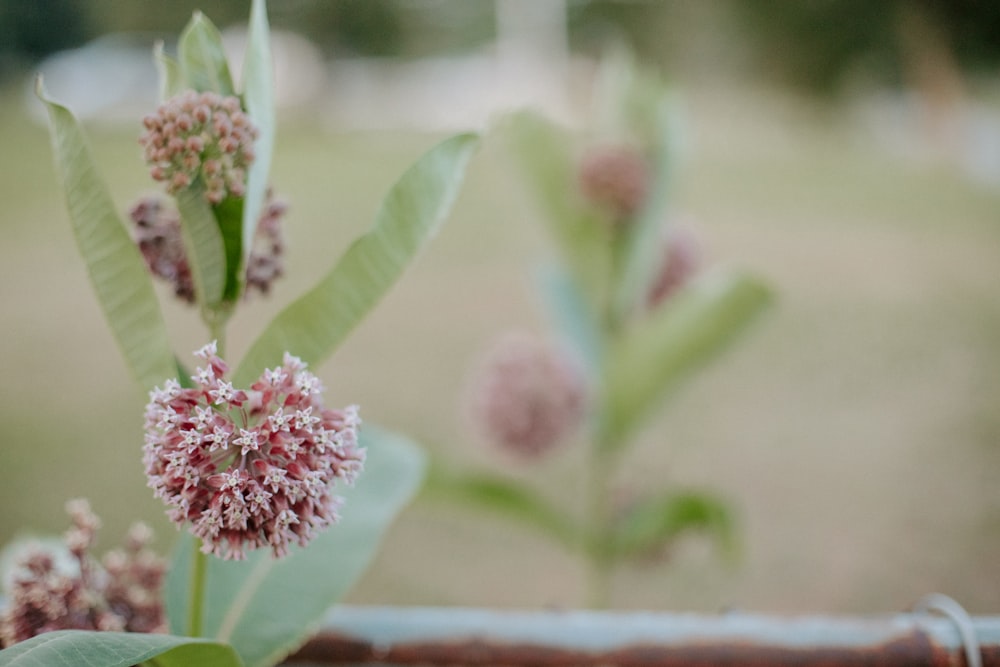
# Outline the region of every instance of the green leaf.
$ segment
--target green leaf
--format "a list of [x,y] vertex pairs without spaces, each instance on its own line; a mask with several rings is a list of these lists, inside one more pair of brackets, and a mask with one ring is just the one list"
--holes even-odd
[[578,190],[575,158],[570,138],[566,133],[537,113],[526,111],[512,115],[508,120],[506,128],[513,154],[524,177],[543,210],[542,219],[582,292],[592,304],[603,304],[611,269],[610,234],[609,227],[585,206],[576,194]]
[[237,300],[240,295],[245,276],[242,250],[243,238],[242,234],[243,214],[245,209],[244,198],[228,197],[211,209],[217,222],[224,250],[225,274],[224,288],[222,297],[224,301],[233,302]]
[[201,92],[212,91],[224,96],[236,95],[225,54],[221,35],[212,22],[199,11],[195,11],[190,21],[180,36],[178,46],[180,71],[187,86]]
[[457,196],[468,163],[480,140],[476,134],[462,134],[443,141],[423,156],[401,177],[384,200],[373,228],[353,243],[332,269],[315,287],[283,310],[253,344],[234,375],[234,383],[250,383],[264,368],[279,364],[285,351],[291,352],[307,363],[315,365],[326,359],[390,288],[419,250],[439,229]]
[[184,83],[179,63],[165,53],[163,42],[158,40],[154,45],[153,55],[159,77],[159,88],[161,101],[171,98],[184,90]]
[[255,157],[248,171],[247,188],[243,212],[242,239],[243,255],[241,265],[245,266],[252,247],[258,223],[264,209],[269,182],[269,175],[275,138],[275,111],[273,97],[273,69],[266,6],[265,0],[254,0],[251,11],[243,73],[243,95],[246,111],[259,132],[254,144]]
[[552,505],[530,489],[510,479],[484,474],[455,475],[433,465],[422,493],[428,498],[446,500],[461,506],[476,507],[502,515],[538,529],[573,552],[582,545],[581,530],[572,517]]
[[128,667],[154,658],[156,667],[241,667],[242,662],[230,646],[201,639],[155,634],[62,630],[39,635],[0,651],[0,667],[79,667],[86,665],[97,667]]
[[599,379],[604,357],[602,337],[597,319],[576,284],[566,272],[557,267],[546,267],[539,277],[543,297],[550,317],[561,338],[569,344],[575,355],[583,364],[589,380],[595,383]]
[[[365,570],[392,520],[414,495],[423,476],[424,460],[421,449],[402,437],[367,425],[362,429],[362,443],[367,449],[367,463],[354,488],[347,489],[339,523],[323,531],[305,549],[293,548],[288,556],[276,561],[268,550],[252,552],[246,561],[226,561],[210,558],[208,564],[204,631],[206,635],[233,645],[248,667],[272,666],[300,645],[317,627],[326,610],[342,597]],[[192,537],[186,533],[179,544],[168,575],[166,604],[171,628],[178,632],[187,625],[186,595],[194,546]]]
[[181,218],[181,228],[185,251],[189,261],[197,301],[204,309],[213,310],[221,303],[225,291],[227,274],[226,250],[219,224],[212,207],[206,198],[204,187],[199,177],[188,187],[177,193],[175,197]]
[[770,301],[770,292],[758,279],[733,272],[715,272],[703,275],[617,339],[608,352],[604,377],[604,408],[601,440],[607,446],[618,446],[639,420],[656,407],[661,398],[692,372],[718,356]]
[[713,537],[724,554],[731,557],[736,551],[735,531],[729,506],[725,501],[707,494],[692,492],[685,492],[651,498],[635,506],[616,524],[613,536],[613,551],[618,558],[640,557],[668,545],[684,533],[702,531]]
[[39,78],[36,91],[48,110],[52,143],[57,171],[61,181],[78,249],[86,265],[94,291],[132,375],[144,389],[149,389],[174,375],[175,364],[164,321],[148,270],[139,251],[126,230],[93,161],[81,127],[68,109],[50,100]]

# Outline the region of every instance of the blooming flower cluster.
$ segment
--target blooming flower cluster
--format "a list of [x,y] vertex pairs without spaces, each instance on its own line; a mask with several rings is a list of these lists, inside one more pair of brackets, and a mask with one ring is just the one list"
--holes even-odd
[[631,147],[622,145],[610,145],[591,148],[581,159],[578,166],[578,180],[581,191],[586,200],[610,213],[615,224],[624,224],[641,209],[648,194],[650,177],[649,168],[645,159],[640,152]]
[[584,379],[576,364],[560,349],[546,342],[524,334],[508,334],[489,351],[475,377],[472,398],[473,417],[489,440],[520,455],[530,457],[540,455],[570,435],[582,422],[586,410],[587,393]]
[[245,192],[246,170],[254,158],[254,142],[258,132],[241,108],[239,99],[233,96],[223,97],[213,92],[197,92],[189,90],[166,101],[153,113],[143,119],[146,130],[140,138],[146,160],[150,167],[150,173],[154,180],[166,183],[168,193],[174,194],[188,187],[200,178],[203,182],[208,200],[213,204],[218,204],[228,196],[242,197]]
[[248,390],[237,389],[225,378],[228,368],[213,342],[195,353],[206,363],[191,377],[195,387],[183,388],[175,379],[152,391],[146,410],[144,460],[149,485],[169,507],[168,517],[180,526],[190,522],[192,533],[203,540],[202,551],[227,559],[244,559],[246,551],[269,546],[277,558],[286,554],[291,543],[306,546],[317,530],[337,522],[341,499],[331,492],[337,479],[351,485],[362,469],[366,454],[356,441],[360,421],[356,405],[341,410],[324,408],[321,401],[322,385],[301,360],[286,353],[282,366],[266,370]]
[[[172,284],[176,296],[187,303],[195,303],[195,292],[191,271],[181,234],[179,213],[173,208],[168,206],[162,198],[155,196],[146,196],[137,201],[129,211],[129,217],[134,224],[133,237],[141,252],[148,268],[152,274]],[[288,206],[283,201],[273,199],[269,191],[264,212],[259,221],[252,249],[247,261],[246,278],[247,296],[255,289],[264,295],[268,293],[273,282],[284,273],[283,258],[284,250],[283,229],[283,218]]]
[[66,629],[142,632],[167,632],[164,608],[159,592],[166,568],[165,562],[147,547],[153,535],[143,523],[135,524],[129,532],[125,548],[107,553],[100,564],[88,554],[94,544],[100,523],[84,499],[67,502],[67,510],[72,520],[72,527],[65,535],[65,549],[32,544],[17,560],[6,584],[9,605],[0,614],[0,646],[8,646],[45,632]]

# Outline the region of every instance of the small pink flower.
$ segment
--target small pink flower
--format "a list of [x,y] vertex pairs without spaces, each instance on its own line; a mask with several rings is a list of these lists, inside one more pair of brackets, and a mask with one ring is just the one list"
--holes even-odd
[[647,296],[647,307],[653,308],[667,300],[675,294],[691,280],[701,267],[701,254],[695,237],[688,227],[673,225],[663,244],[664,248],[658,272]]
[[248,390],[238,389],[224,378],[229,369],[212,343],[195,353],[208,365],[195,371],[192,388],[177,388],[174,382],[153,390],[146,410],[144,459],[149,485],[168,506],[168,516],[179,525],[190,524],[192,533],[203,540],[202,551],[227,559],[244,559],[247,550],[269,547],[277,558],[286,554],[291,543],[305,546],[319,530],[337,521],[341,500],[331,492],[337,478],[351,484],[363,466],[365,453],[356,440],[360,423],[355,405],[341,410],[325,408],[321,402],[321,384],[296,357],[286,354],[282,367],[266,370]]
[[143,524],[135,524],[129,532],[124,549],[108,552],[100,563],[90,556],[100,522],[85,500],[74,500],[66,503],[73,525],[64,536],[66,551],[52,547],[32,546],[17,559],[6,586],[8,606],[0,613],[0,647],[11,645],[45,632],[68,629],[141,632],[166,632],[166,617],[160,591],[166,567],[165,562],[148,548],[153,533]]
[[503,338],[490,350],[474,378],[472,415],[486,437],[492,442],[523,456],[536,456],[548,450],[569,436],[582,423],[586,408],[587,394],[584,378],[575,363],[560,349],[542,340],[523,334],[510,334]]
[[206,187],[206,198],[213,204],[219,204],[229,196],[242,197],[245,190],[246,169],[254,158],[253,144],[258,132],[240,108],[239,100],[234,97],[223,97],[213,92],[198,93],[190,89],[166,101],[152,114],[143,119],[145,131],[140,138],[151,175],[155,180],[167,183],[167,191],[174,195],[200,178]]
[[582,158],[578,167],[578,178],[580,189],[586,200],[610,213],[615,224],[626,224],[642,207],[648,194],[650,177],[649,168],[643,155],[632,147],[621,145],[592,147]]

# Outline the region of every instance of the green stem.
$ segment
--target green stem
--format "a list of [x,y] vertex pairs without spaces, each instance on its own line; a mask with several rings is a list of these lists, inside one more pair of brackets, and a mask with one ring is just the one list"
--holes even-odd
[[587,605],[593,609],[603,609],[609,607],[611,600],[611,584],[614,567],[614,561],[612,545],[613,533],[612,483],[615,476],[616,458],[613,451],[602,442],[597,442],[592,448],[589,460],[589,478],[587,489],[588,542],[586,552],[588,563],[587,590]]
[[194,544],[194,550],[189,591],[188,622],[188,629],[187,634],[192,637],[200,637],[202,633],[202,624],[207,563],[207,555],[201,551],[201,540],[195,539]]

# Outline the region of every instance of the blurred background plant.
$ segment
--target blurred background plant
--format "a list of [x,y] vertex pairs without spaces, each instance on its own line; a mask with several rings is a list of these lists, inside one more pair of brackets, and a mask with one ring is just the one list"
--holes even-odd
[[732,555],[735,539],[728,503],[710,492],[656,485],[646,490],[620,476],[623,462],[633,449],[640,426],[689,375],[718,356],[769,303],[770,293],[758,278],[734,271],[700,272],[691,230],[677,224],[678,213],[671,204],[670,187],[679,167],[680,135],[670,92],[656,74],[636,68],[630,54],[620,49],[607,58],[594,91],[592,119],[576,137],[536,113],[522,112],[504,124],[518,167],[543,209],[543,220],[562,262],[543,271],[540,289],[556,331],[550,344],[520,336],[500,339],[471,382],[472,419],[486,438],[531,464],[579,431],[586,452],[584,469],[578,470],[580,498],[573,509],[552,505],[531,488],[506,476],[455,472],[440,464],[427,482],[430,494],[509,515],[539,528],[587,562],[587,600],[591,607],[607,607],[612,601],[612,574],[621,564],[667,554],[682,535],[700,530],[709,533]]
[[[995,482],[1000,440],[1000,308],[995,277],[1000,254],[1000,129],[995,24],[989,2],[904,3],[927,17],[940,39],[914,39],[902,50],[900,3],[811,2],[553,2],[470,0],[367,2],[295,0],[272,7],[281,144],[275,154],[275,191],[291,203],[284,265],[307,267],[275,283],[272,300],[249,300],[233,318],[229,346],[235,356],[247,349],[260,323],[314,282],[330,248],[344,246],[371,218],[373,203],[433,136],[530,103],[574,133],[590,98],[596,59],[611,38],[632,43],[640,63],[671,73],[688,145],[671,201],[692,219],[705,265],[739,265],[763,277],[781,299],[725,363],[705,369],[646,424],[621,475],[647,490],[665,484],[724,490],[741,530],[741,567],[718,568],[698,538],[679,541],[667,569],[624,568],[615,574],[615,605],[653,608],[868,611],[904,608],[932,588],[950,593],[972,612],[994,612],[1000,589],[1000,489]],[[5,85],[0,96],[0,194],[4,203],[0,301],[8,314],[0,328],[0,385],[2,541],[28,524],[53,533],[64,528],[63,498],[89,495],[109,535],[121,535],[135,515],[154,516],[161,510],[139,478],[98,464],[135,434],[116,425],[141,408],[85,284],[67,283],[62,274],[82,271],[69,238],[51,229],[65,214],[53,192],[48,136],[25,104],[35,69],[83,116],[121,211],[149,184],[139,165],[134,118],[156,105],[156,76],[148,55],[154,39],[176,34],[197,5],[216,20],[238,53],[243,4],[79,1],[70,20],[60,20],[59,3],[1,1]],[[459,469],[507,465],[503,453],[471,445],[453,407],[466,390],[467,363],[498,330],[550,331],[535,302],[530,268],[550,247],[540,209],[506,161],[506,151],[491,142],[473,165],[453,222],[377,312],[319,375],[332,392],[378,408],[365,413],[372,421],[405,429]],[[581,573],[559,548],[516,524],[421,500],[397,524],[373,569],[351,597],[358,602],[514,605],[577,604]],[[568,448],[510,473],[554,503],[575,503],[582,448]],[[171,303],[165,307],[178,350],[195,349],[205,341],[195,313]],[[948,114],[937,114],[908,61],[945,73]],[[7,35],[34,16],[60,44],[40,47]],[[58,421],[40,415],[56,385],[75,398]],[[392,18],[393,29],[370,18],[377,13]],[[166,521],[153,526],[160,537],[172,534]],[[834,76],[799,75],[821,66]]]

